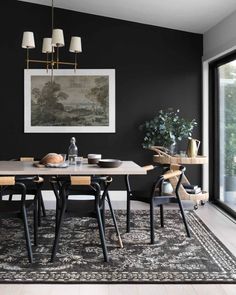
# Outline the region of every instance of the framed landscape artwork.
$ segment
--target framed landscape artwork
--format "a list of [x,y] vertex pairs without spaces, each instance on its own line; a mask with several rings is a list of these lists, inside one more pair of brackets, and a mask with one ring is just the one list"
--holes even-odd
[[90,69],[70,70],[54,70],[52,76],[50,71],[34,69],[32,70],[25,70],[25,86],[24,129],[25,133],[115,133],[115,69]]

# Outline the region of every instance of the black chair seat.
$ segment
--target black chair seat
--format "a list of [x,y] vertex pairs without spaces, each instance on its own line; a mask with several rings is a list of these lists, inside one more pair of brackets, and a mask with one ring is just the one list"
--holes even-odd
[[172,195],[164,195],[160,196],[157,196],[153,197],[153,201],[154,205],[159,206],[157,205],[172,203],[177,203],[177,201],[176,196]]
[[[75,186],[71,186],[67,193],[68,193],[66,204],[66,215],[72,217],[96,217],[96,215],[94,191],[87,188]],[[61,198],[57,198],[57,210],[61,210],[63,204]],[[79,196],[79,199],[75,198]],[[89,195],[90,199],[87,199]],[[72,197],[73,199],[70,198]]]
[[150,191],[146,191],[142,190],[143,191],[132,191],[130,196],[130,200],[132,200],[144,202],[150,204],[152,198],[155,205],[166,203],[164,204],[171,203],[175,203],[177,202],[176,197],[175,195],[169,195],[167,194],[163,195],[159,195],[159,191],[156,192],[157,195],[151,196],[151,195]]
[[132,200],[139,201],[147,203],[150,203],[150,191],[146,191],[142,190],[138,191],[136,190],[131,192],[129,197],[131,201]]
[[[17,192],[9,188],[6,187],[2,189],[1,194],[2,198],[3,196],[7,196],[11,195],[11,199],[10,200],[14,197],[12,196],[17,194]],[[26,195],[34,195],[32,196],[36,195],[37,191],[36,186],[35,188],[32,184],[32,187],[26,187]],[[26,186],[25,182],[21,182],[24,183]]]
[[[22,209],[22,202],[21,200],[17,201],[2,200],[1,202],[0,200],[0,219],[3,214],[6,215],[18,214],[21,213]],[[34,200],[28,200],[26,201],[25,202],[25,206],[27,209],[33,205],[34,204]]]
[[70,200],[70,199],[67,201],[66,216],[73,217],[81,217],[79,218],[85,217],[89,217],[96,218],[96,209],[94,204],[94,200],[82,200],[80,199],[78,203],[78,200]]

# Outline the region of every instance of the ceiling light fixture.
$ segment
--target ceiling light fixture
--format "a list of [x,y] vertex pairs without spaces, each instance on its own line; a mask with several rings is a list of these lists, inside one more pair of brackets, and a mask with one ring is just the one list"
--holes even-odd
[[[59,48],[65,46],[63,30],[62,29],[54,28],[54,0],[52,0],[51,19],[52,17],[52,34],[51,38],[43,38],[42,53],[46,54],[46,60],[42,60],[30,59],[29,54],[29,50],[35,48],[34,33],[27,31],[23,33],[22,48],[27,49],[26,64],[28,70],[31,63],[40,63],[46,65],[47,70],[50,68],[52,71],[53,76],[53,68],[59,69],[59,65],[66,65],[73,66],[75,70],[78,68],[77,55],[78,53],[82,52],[81,38],[76,36],[72,36],[70,44],[69,51],[75,54],[74,62],[70,62],[60,61],[59,56]],[[56,50],[56,55],[55,53]]]

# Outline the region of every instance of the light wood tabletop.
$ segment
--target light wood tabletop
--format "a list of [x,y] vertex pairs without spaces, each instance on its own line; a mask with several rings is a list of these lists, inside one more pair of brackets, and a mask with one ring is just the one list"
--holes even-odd
[[88,164],[85,160],[80,166],[76,165],[71,165],[65,168],[38,168],[33,166],[33,162],[11,161],[0,161],[0,175],[139,175],[146,174],[146,170],[138,165],[132,161],[123,161],[120,167],[114,168],[101,168],[95,164]]
[[163,164],[185,164],[183,165],[192,164],[207,164],[208,162],[208,157],[199,155],[199,156],[194,157],[190,157],[184,156],[186,157],[182,157],[179,155],[169,156],[157,155],[153,155],[153,162]]

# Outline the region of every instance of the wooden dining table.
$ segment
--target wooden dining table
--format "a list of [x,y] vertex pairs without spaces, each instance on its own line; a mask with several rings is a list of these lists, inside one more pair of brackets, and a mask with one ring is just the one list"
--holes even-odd
[[[146,175],[146,170],[134,162],[132,161],[123,161],[119,167],[113,168],[102,168],[95,164],[88,164],[87,159],[83,159],[82,164],[78,165],[70,165],[66,168],[36,167],[35,162],[31,161],[0,161],[0,176],[25,176],[23,175],[32,176],[67,176],[76,175],[83,176],[87,175],[96,176],[115,176],[122,175],[126,177],[129,175]],[[59,239],[59,232],[56,228],[55,233],[55,237],[53,245],[52,257],[51,261],[53,261],[56,253]],[[63,217],[61,212],[60,222],[62,222]],[[121,240],[118,229],[117,227],[117,231],[119,236],[119,240]]]
[[119,167],[115,168],[102,168],[95,164],[88,164],[85,158],[81,165],[70,165],[65,168],[40,168],[33,166],[34,162],[22,161],[0,161],[0,176],[7,175],[42,175],[46,176],[46,175],[50,176],[57,175],[142,175],[146,174],[146,170],[134,162],[132,161],[123,161]]

